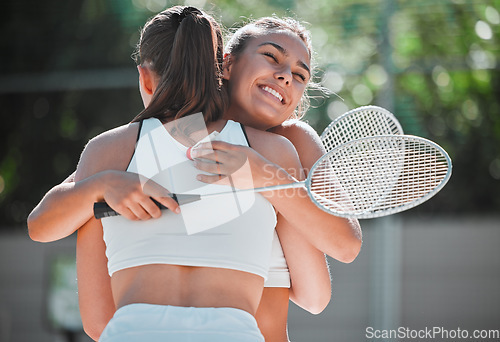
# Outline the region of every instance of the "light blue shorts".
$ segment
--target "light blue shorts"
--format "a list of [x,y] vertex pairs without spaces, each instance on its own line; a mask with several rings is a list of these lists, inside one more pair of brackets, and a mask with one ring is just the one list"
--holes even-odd
[[146,304],[130,304],[117,310],[103,332],[99,340],[101,342],[155,342],[159,341],[192,342],[264,342],[264,338],[259,329],[255,318],[248,312],[233,308],[204,308],[186,307]]

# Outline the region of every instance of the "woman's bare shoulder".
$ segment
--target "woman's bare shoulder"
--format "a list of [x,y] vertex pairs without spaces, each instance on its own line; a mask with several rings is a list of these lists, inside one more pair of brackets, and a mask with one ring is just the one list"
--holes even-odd
[[260,152],[259,150],[274,150],[278,148],[285,149],[294,149],[292,144],[289,139],[282,135],[277,134],[272,132],[259,130],[251,127],[245,127],[246,132],[250,143],[253,148]]
[[310,125],[306,122],[299,120],[288,120],[281,125],[273,128],[271,131],[277,134],[287,137],[294,145],[299,144],[306,144],[312,146],[316,145],[322,147],[321,141],[319,136],[315,129]]
[[139,122],[135,122],[116,127],[106,131],[98,135],[91,139],[87,145],[92,144],[99,144],[108,145],[113,144],[117,142],[125,142],[131,139],[135,140],[137,136],[139,127]]
[[300,158],[302,166],[308,170],[326,151],[319,136],[313,127],[312,127],[306,122],[298,120],[290,120],[283,123],[283,124],[272,129],[272,132],[286,137],[294,146]]
[[91,139],[86,145],[81,155],[75,178],[80,179],[85,178],[100,171],[109,170],[125,170],[134,152],[139,128],[139,123],[131,123],[108,130]]
[[250,127],[246,127],[247,134],[251,147],[265,158],[274,163],[286,169],[292,169],[300,166],[300,161],[296,150],[293,144],[285,137],[271,132],[258,130]]

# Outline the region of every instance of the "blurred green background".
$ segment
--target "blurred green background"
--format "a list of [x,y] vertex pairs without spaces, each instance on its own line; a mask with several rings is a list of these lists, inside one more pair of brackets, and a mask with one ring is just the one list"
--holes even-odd
[[380,105],[392,111],[399,119],[406,133],[418,135],[434,140],[448,151],[454,163],[452,180],[434,199],[405,214],[428,213],[494,213],[500,210],[500,0],[423,0],[415,1],[393,0],[245,0],[230,1],[104,0],[40,1],[3,1],[1,14],[0,108],[2,119],[0,130],[0,230],[25,229],[26,217],[47,190],[74,171],[81,151],[88,139],[103,131],[128,122],[141,110],[142,104],[137,88],[137,72],[130,56],[138,37],[139,29],[151,15],[175,4],[189,4],[209,10],[228,28],[236,27],[247,19],[274,14],[293,16],[310,24],[318,68],[316,78],[337,95],[326,98],[317,96],[305,119],[320,133],[332,119],[353,108],[369,104]]

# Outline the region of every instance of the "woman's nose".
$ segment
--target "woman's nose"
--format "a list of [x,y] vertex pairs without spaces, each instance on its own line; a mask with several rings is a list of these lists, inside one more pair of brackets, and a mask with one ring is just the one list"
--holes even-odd
[[290,70],[287,68],[283,68],[275,73],[275,78],[283,82],[287,85],[291,84],[292,76],[291,70]]

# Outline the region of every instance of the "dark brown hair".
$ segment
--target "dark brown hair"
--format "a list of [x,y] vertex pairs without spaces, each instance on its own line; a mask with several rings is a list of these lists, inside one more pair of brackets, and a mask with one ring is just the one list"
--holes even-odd
[[[272,17],[264,17],[252,22],[246,24],[234,32],[230,37],[226,45],[225,52],[233,57],[237,59],[239,55],[243,53],[249,42],[253,38],[271,33],[282,31],[287,31],[294,34],[303,41],[306,46],[312,65],[313,61],[313,50],[309,32],[298,20],[291,18],[279,18],[274,16]],[[298,118],[303,116],[309,107],[309,99],[308,95],[305,91],[299,104],[295,112],[291,117]],[[308,86],[313,85],[312,80],[308,84]],[[311,64],[311,75],[314,72]]]
[[150,103],[143,111],[136,116],[132,122],[140,121],[148,118],[155,117],[165,122],[202,111],[206,122],[215,121],[221,118],[227,105],[227,96],[222,87],[222,73],[223,47],[222,33],[219,25],[211,16],[193,7],[175,6],[156,15],[147,22],[142,30],[136,50],[133,56],[137,64],[147,67],[159,76],[159,81]]

